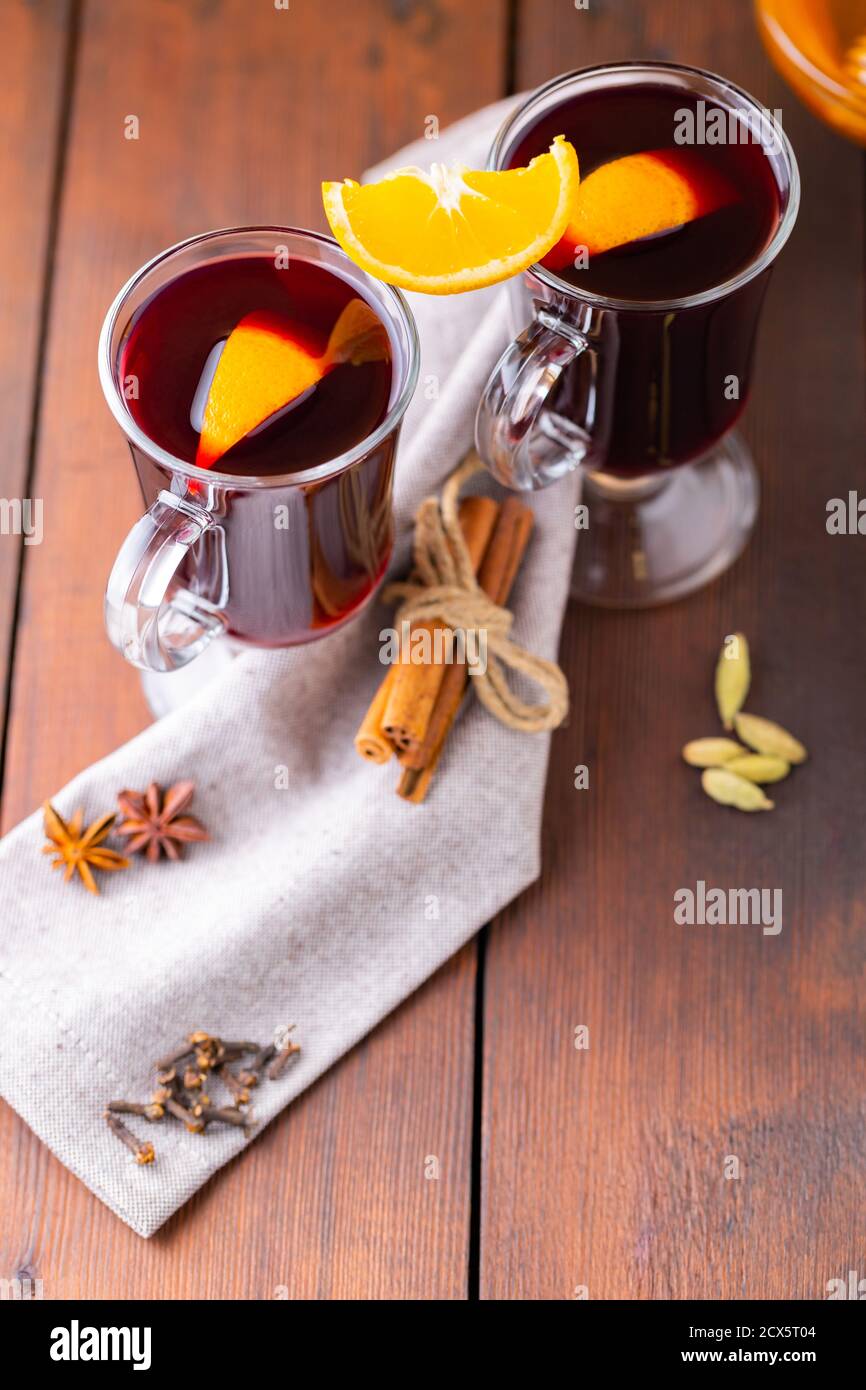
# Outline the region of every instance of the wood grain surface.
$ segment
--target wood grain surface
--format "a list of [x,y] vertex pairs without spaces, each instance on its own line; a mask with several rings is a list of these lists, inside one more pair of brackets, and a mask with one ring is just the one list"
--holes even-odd
[[[771,70],[755,35],[747,4],[611,3],[580,12],[551,0],[522,6],[516,79],[530,87],[569,67],[624,58],[668,58],[719,70],[781,112],[802,166],[801,219],[770,284],[746,429],[762,477],[763,498],[757,531],[744,557],[723,579],[687,601],[641,615],[572,609],[561,647],[575,702],[570,724],[554,740],[548,788],[542,882],[509,909],[490,933],[485,966],[481,1259],[481,1297],[486,1298],[639,1298],[823,1298],[828,1280],[866,1266],[866,1104],[862,1085],[866,922],[862,862],[865,669],[858,639],[866,618],[862,538],[826,535],[826,502],[863,483],[863,157],[807,115]],[[750,705],[800,732],[814,759],[778,791],[774,814],[748,818],[711,804],[677,754],[687,739],[718,730],[711,694],[714,659],[725,633],[744,630],[753,642],[755,677]],[[784,930],[774,938],[753,927],[675,926],[674,892],[702,880],[711,886],[781,888]],[[575,765],[589,765],[590,790],[574,790]],[[726,1156],[739,1158],[740,1180],[724,1179]],[[575,1050],[574,1028],[589,1028],[589,1050]]]
[[[420,133],[429,113],[444,124],[513,87],[532,86],[570,67],[639,56],[698,63],[728,74],[782,114],[802,164],[801,220],[770,286],[746,431],[762,476],[763,504],[755,539],[733,571],[696,597],[650,614],[568,613],[561,649],[575,707],[552,746],[541,881],[300,1100],[148,1243],[128,1231],[0,1104],[0,1279],[29,1273],[54,1297],[532,1299],[823,1297],[827,1280],[866,1266],[863,1067],[864,911],[862,875],[864,665],[858,643],[866,605],[860,538],[826,535],[825,503],[859,485],[863,444],[863,157],[807,115],[772,72],[755,35],[749,0],[700,5],[691,0],[593,0],[587,11],[562,0],[293,0],[287,13],[247,0],[6,0],[0,21],[0,72],[9,137],[0,144],[2,495],[19,495],[33,455],[32,495],[45,497],[45,544],[25,549],[20,611],[14,602],[21,545],[0,537],[0,681],[17,610],[3,805],[6,829],[73,774],[135,732],[148,719],[136,678],[110,649],[102,631],[101,593],[116,548],[139,507],[131,468],[96,381],[95,345],[103,312],[121,282],[155,250],[208,226],[269,220],[321,227],[318,181],[358,171]],[[815,755],[779,792],[773,816],[743,818],[708,803],[677,753],[686,739],[716,730],[710,678],[720,638],[738,628],[751,636],[755,665],[753,707],[795,728]],[[782,888],[784,931],[676,926],[673,893],[701,879],[714,886]],[[573,789],[575,765],[589,765],[590,790]],[[140,140],[124,140],[125,116],[139,116]],[[427,1156],[440,1159],[440,1182],[424,1180]],[[589,1028],[589,1050],[574,1048],[577,1026]],[[739,1159],[740,1179],[724,1179],[729,1157]]]
[[[79,770],[137,731],[148,719],[136,676],[108,645],[102,628],[101,597],[113,556],[140,506],[131,466],[97,384],[95,348],[102,316],[119,286],[137,266],[164,246],[211,226],[260,221],[321,227],[320,179],[353,175],[424,131],[424,117],[435,113],[443,126],[501,93],[505,62],[505,6],[497,0],[386,3],[382,0],[293,0],[288,12],[242,0],[178,4],[170,0],[85,0],[81,18],[39,424],[36,487],[51,503],[44,544],[27,551],[23,608],[17,643],[4,810],[7,828]],[[293,1297],[465,1298],[467,1284],[473,1060],[474,948],[469,948],[268,1130],[240,1163],[223,1172],[152,1241],[143,1242],[113,1217],[3,1106],[0,1113],[0,1273],[26,1269],[43,1280],[46,1296],[271,1297],[282,1287]],[[424,1179],[426,1156],[440,1159],[440,1181]],[[123,138],[127,115],[138,115],[140,139]]]
[[[11,503],[35,496],[29,489],[33,426],[43,335],[43,296],[55,229],[55,204],[63,171],[58,165],[70,43],[70,12],[67,0],[52,0],[37,7],[16,3],[0,7],[0,88],[6,132],[16,133],[0,141],[0,434],[0,498]],[[24,539],[7,522],[0,533],[0,729],[4,728],[11,644]],[[0,738],[0,783],[2,779],[2,742]]]

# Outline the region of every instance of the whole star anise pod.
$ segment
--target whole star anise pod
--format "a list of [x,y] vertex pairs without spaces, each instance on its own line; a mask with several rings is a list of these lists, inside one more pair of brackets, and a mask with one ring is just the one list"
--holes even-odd
[[54,856],[52,868],[65,867],[64,881],[68,882],[77,870],[88,891],[98,895],[99,891],[92,870],[112,871],[129,868],[129,860],[102,844],[114,825],[117,815],[110,813],[96,820],[82,834],[83,812],[80,808],[67,824],[49,802],[44,804],[44,829],[51,843],[43,847],[43,852]]
[[168,788],[164,796],[156,783],[151,783],[144,793],[128,790],[119,793],[118,800],[121,813],[125,818],[118,828],[117,834],[129,837],[128,850],[132,853],[144,851],[149,862],[157,862],[162,851],[171,861],[181,859],[180,847],[183,843],[207,841],[210,837],[201,823],[193,817],[183,814],[192,802],[195,788],[194,783],[185,781]]

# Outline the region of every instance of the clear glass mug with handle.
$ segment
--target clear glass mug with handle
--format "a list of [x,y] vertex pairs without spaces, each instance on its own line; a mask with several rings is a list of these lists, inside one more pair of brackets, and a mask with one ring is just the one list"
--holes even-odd
[[[197,658],[217,637],[227,635],[241,644],[269,648],[292,646],[320,638],[350,620],[369,602],[386,572],[393,540],[392,485],[400,426],[418,380],[419,352],[415,323],[402,294],[358,269],[330,238],[303,230],[279,227],[248,227],[209,232],[168,249],[136,272],[116,297],[104,321],[99,344],[99,373],[106,399],[128,442],[146,510],[122,544],[106,587],[105,618],[109,639],[130,663],[149,673],[174,672]],[[373,310],[387,333],[391,362],[390,398],[380,426],[349,450],[315,465],[272,476],[237,476],[174,456],[143,431],[131,412],[122,371],[124,344],[148,301],[169,282],[211,262],[274,254],[275,244],[287,252],[289,267],[303,260],[343,278]]]
[[[562,129],[561,110],[568,101],[647,86],[665,91],[667,100],[698,102],[734,115],[733,128],[767,140],[765,153],[778,191],[778,220],[766,245],[731,278],[679,298],[660,301],[611,297],[583,288],[540,264],[508,284],[514,340],[491,375],[477,412],[476,443],[482,459],[501,483],[518,490],[538,489],[579,468],[583,508],[571,593],[582,601],[614,607],[640,607],[671,600],[698,588],[727,568],[744,547],[758,512],[758,476],[745,444],[733,428],[748,398],[755,338],[771,266],[793,228],[799,201],[798,166],[787,138],[750,96],[724,79],[697,69],[658,63],[626,63],[575,72],[556,79],[532,94],[498,131],[488,166],[502,170],[529,158],[528,136],[542,144]],[[724,389],[729,379],[738,383],[734,395]]]

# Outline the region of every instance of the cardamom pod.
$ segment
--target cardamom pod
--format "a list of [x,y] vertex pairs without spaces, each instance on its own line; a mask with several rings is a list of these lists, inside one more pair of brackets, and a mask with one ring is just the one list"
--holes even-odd
[[734,727],[734,719],[744,703],[750,686],[750,660],[747,638],[738,632],[726,638],[717,663],[715,675],[715,692],[717,704],[724,728],[729,730]]
[[745,755],[749,752],[744,746],[731,739],[710,737],[694,740],[686,744],[682,751],[683,759],[691,766],[701,768],[712,767],[727,763],[731,760]]
[[790,763],[783,758],[772,755],[752,753],[729,760],[725,760],[724,767],[735,774],[751,782],[761,784],[777,782],[785,778],[790,772]]
[[723,768],[706,768],[702,774],[702,786],[707,795],[720,804],[734,807],[740,811],[753,812],[773,809],[774,803],[767,798],[759,786]]
[[805,761],[808,755],[806,748],[786,730],[774,722],[758,716],[743,713],[737,714],[735,720],[736,732],[743,741],[759,753],[773,756],[783,759],[791,764],[799,764]]

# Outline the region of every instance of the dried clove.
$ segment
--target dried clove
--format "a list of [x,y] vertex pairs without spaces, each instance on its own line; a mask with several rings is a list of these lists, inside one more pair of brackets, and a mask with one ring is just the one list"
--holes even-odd
[[195,1052],[195,1063],[200,1071],[205,1072],[216,1066],[222,1060],[223,1050],[223,1044],[219,1038],[202,1031],[197,1031],[189,1034],[189,1042],[193,1045]]
[[163,1102],[153,1102],[149,1104],[141,1104],[124,1100],[116,1100],[108,1103],[107,1110],[115,1114],[130,1114],[144,1117],[152,1122],[162,1119],[165,1112]]
[[191,1054],[193,1050],[188,1042],[176,1048],[172,1052],[155,1063],[155,1069],[158,1071],[168,1071],[174,1067],[186,1057]]
[[166,1110],[176,1118],[183,1122],[188,1130],[192,1133],[203,1133],[205,1126],[204,1118],[195,1115],[180,1102],[172,1098],[166,1102]]
[[285,1048],[279,1052],[269,1066],[267,1073],[269,1079],[274,1080],[280,1079],[284,1072],[290,1058],[301,1050],[299,1044],[290,1041]]
[[178,1098],[181,1104],[194,1116],[198,1118],[205,1114],[207,1108],[212,1104],[209,1095],[203,1092],[190,1093],[188,1092],[182,1092]]
[[259,1084],[260,1073],[276,1053],[276,1046],[271,1043],[259,1050],[253,1058],[248,1069],[241,1069],[236,1075],[244,1086],[253,1087]]
[[107,1110],[104,1115],[109,1128],[133,1153],[137,1164],[142,1166],[154,1162],[155,1152],[152,1144],[148,1142],[142,1142],[125,1125],[118,1115]]
[[[250,1103],[250,1088],[259,1084],[262,1070],[267,1067],[267,1075],[273,1079],[280,1077],[288,1061],[301,1047],[286,1040],[289,1029],[280,1032],[284,1046],[269,1044],[263,1047],[251,1041],[227,1041],[202,1031],[190,1032],[186,1044],[177,1047],[155,1064],[156,1086],[148,1103],[118,1100],[110,1101],[104,1115],[110,1128],[133,1153],[140,1164],[154,1162],[153,1144],[140,1142],[118,1117],[129,1113],[156,1122],[168,1115],[182,1122],[189,1132],[202,1134],[210,1123],[223,1123],[246,1130],[252,1121],[251,1112],[242,1108]],[[206,1088],[208,1079],[215,1071],[235,1102],[225,1106],[213,1105]],[[246,1065],[233,1072],[228,1064],[246,1057]]]
[[214,1107],[209,1110],[205,1117],[205,1123],[209,1124],[215,1121],[227,1123],[239,1127],[246,1127],[252,1118],[251,1114],[232,1107]]
[[232,1043],[230,1044],[225,1044],[219,1059],[219,1063],[226,1063],[235,1062],[252,1052],[257,1055],[260,1049],[251,1047],[251,1045],[243,1043],[238,1044]]
[[221,1080],[233,1097],[236,1105],[248,1104],[250,1099],[248,1087],[239,1078],[232,1073],[228,1065],[224,1064],[219,1069],[218,1074]]

